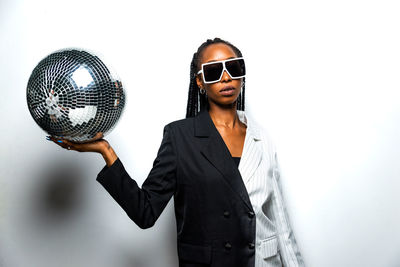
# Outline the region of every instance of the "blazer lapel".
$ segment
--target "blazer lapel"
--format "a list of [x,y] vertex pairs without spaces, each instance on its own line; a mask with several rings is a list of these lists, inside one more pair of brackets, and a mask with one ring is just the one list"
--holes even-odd
[[256,128],[251,120],[249,121],[245,115],[243,111],[238,111],[240,120],[247,125],[245,141],[239,166],[239,170],[245,184],[249,181],[260,164],[262,157],[262,150],[257,143],[261,140],[260,136]]
[[241,198],[249,209],[253,210],[247,191],[240,173],[233,160],[227,147],[215,126],[207,110],[202,110],[194,119],[195,136],[200,137],[206,137],[204,144],[200,151],[221,174],[225,180],[230,186]]

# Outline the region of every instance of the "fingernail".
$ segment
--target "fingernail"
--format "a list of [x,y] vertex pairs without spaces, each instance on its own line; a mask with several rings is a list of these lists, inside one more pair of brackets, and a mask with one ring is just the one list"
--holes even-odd
[[58,141],[57,142],[62,143],[64,142],[60,140],[56,140]]
[[48,136],[47,137],[46,135],[46,140],[52,141],[51,140]]

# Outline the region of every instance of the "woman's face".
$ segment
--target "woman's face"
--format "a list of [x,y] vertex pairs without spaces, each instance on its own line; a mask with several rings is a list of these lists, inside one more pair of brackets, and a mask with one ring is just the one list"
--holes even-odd
[[[214,104],[231,108],[236,104],[236,100],[240,92],[243,78],[237,79],[232,79],[228,73],[225,70],[220,81],[215,83],[205,84],[201,74],[197,75],[196,79],[198,87],[205,89],[209,99],[210,106]],[[231,47],[225,44],[221,43],[215,43],[217,44],[212,44],[205,48],[200,59],[199,69],[201,68],[201,64],[206,63],[212,61],[218,61],[227,59],[232,58],[236,58],[237,56]],[[233,90],[226,90],[231,89]]]

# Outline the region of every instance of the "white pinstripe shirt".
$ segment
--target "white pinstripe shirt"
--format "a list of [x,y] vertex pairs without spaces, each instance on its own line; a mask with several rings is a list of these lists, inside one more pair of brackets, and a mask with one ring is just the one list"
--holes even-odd
[[255,267],[276,267],[281,266],[290,267],[305,266],[292,231],[286,210],[280,184],[279,166],[277,160],[275,147],[267,133],[245,114],[245,111],[237,111],[240,120],[247,125],[245,141],[241,159],[238,167],[250,198],[253,208],[256,214],[256,248]]

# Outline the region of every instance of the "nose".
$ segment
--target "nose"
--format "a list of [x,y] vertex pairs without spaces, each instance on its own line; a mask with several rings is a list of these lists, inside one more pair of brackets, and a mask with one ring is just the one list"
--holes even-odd
[[228,74],[226,70],[224,70],[223,75],[221,79],[221,81],[230,81],[231,79],[230,75]]

